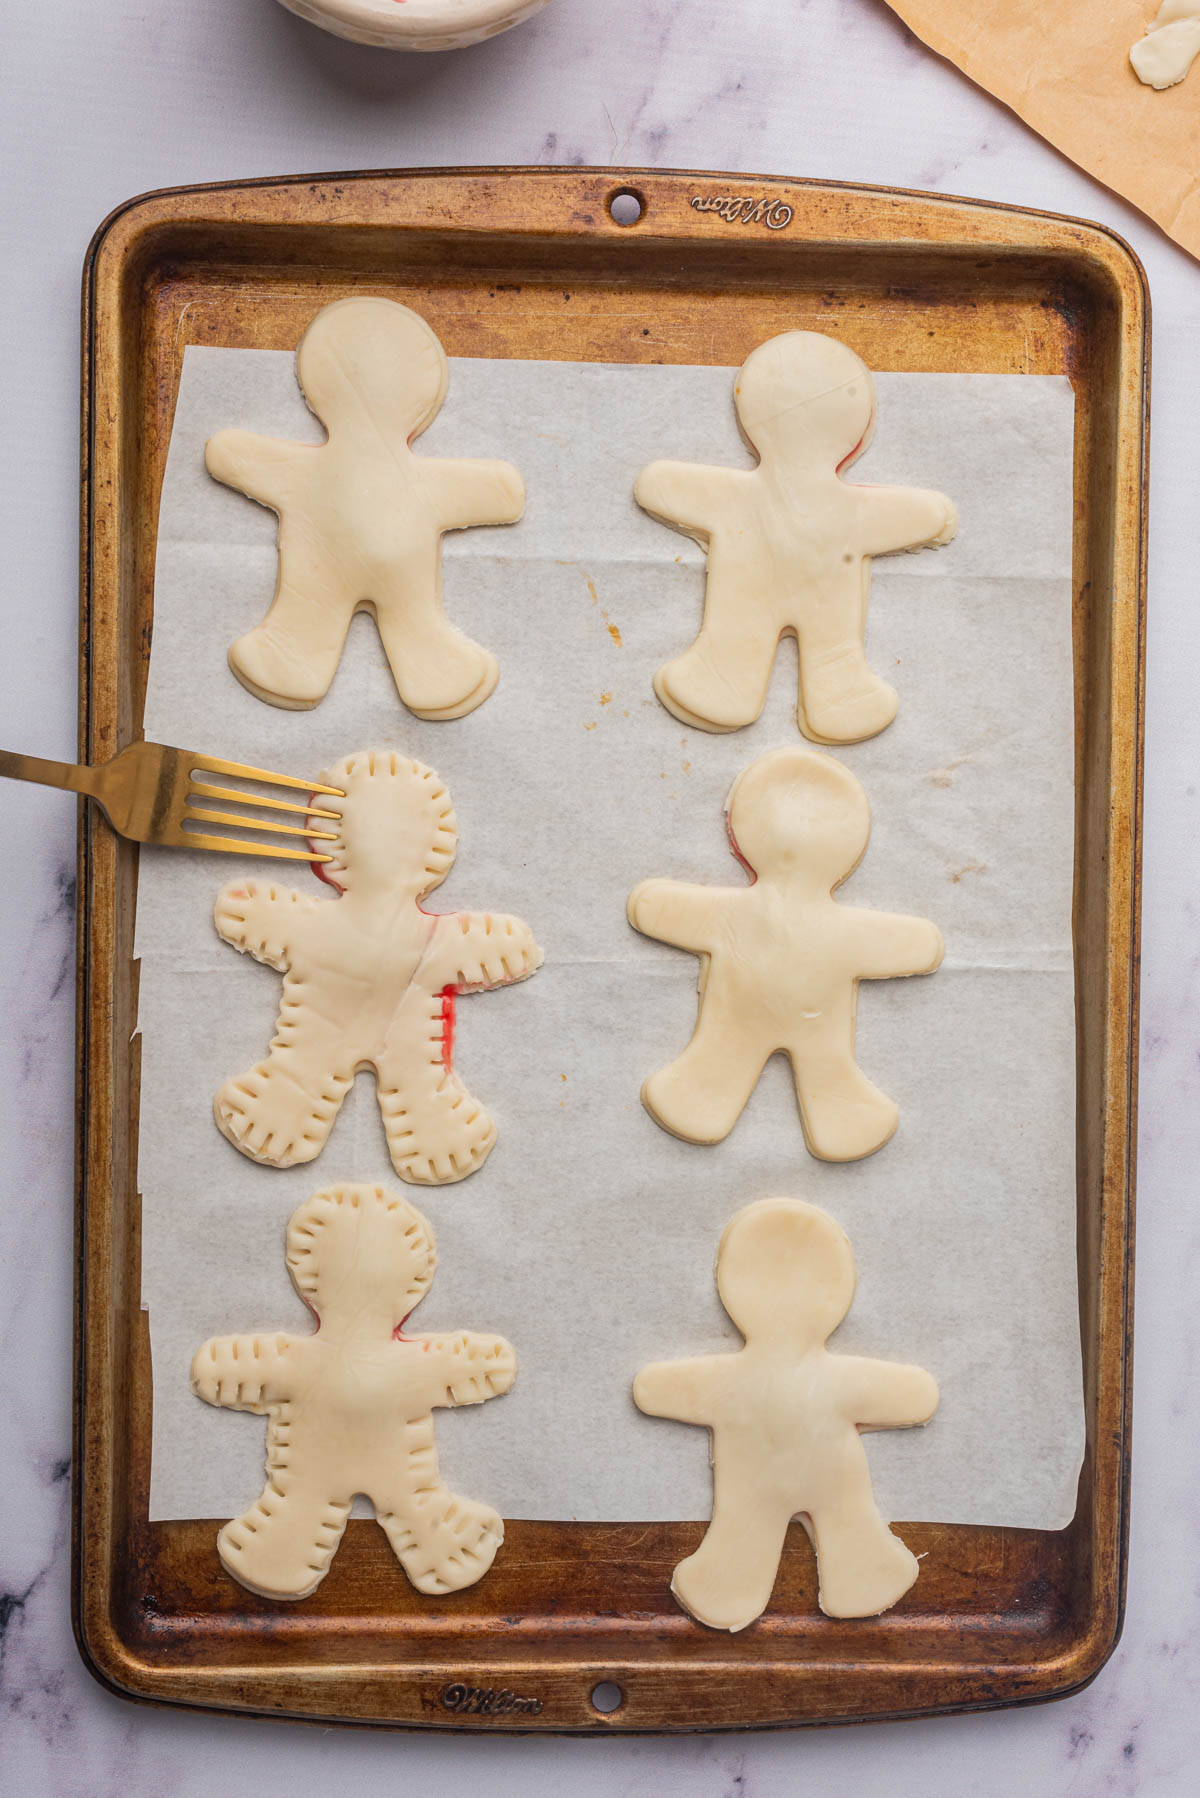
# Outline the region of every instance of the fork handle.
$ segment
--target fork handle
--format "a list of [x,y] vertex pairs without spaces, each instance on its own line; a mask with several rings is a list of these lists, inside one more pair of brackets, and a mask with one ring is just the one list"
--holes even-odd
[[80,793],[91,794],[95,792],[97,770],[87,766],[76,765],[0,750],[0,777],[24,780]]

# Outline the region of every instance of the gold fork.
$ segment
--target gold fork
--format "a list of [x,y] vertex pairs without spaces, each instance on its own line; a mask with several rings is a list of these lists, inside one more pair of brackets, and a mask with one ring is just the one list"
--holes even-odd
[[324,863],[332,858],[313,849],[207,834],[184,828],[193,822],[231,826],[271,836],[299,837],[309,841],[336,841],[336,833],[207,809],[208,800],[231,801],[258,809],[302,814],[309,818],[338,820],[338,811],[243,792],[198,780],[197,775],[218,775],[293,789],[311,795],[345,796],[341,789],[143,741],[130,745],[109,762],[97,766],[73,765],[0,750],[0,776],[30,781],[84,794],[96,801],[117,833],[133,841]]

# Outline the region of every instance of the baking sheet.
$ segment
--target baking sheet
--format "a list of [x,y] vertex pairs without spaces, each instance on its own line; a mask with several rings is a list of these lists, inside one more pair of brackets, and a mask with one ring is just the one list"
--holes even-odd
[[1195,257],[1200,249],[1200,64],[1174,88],[1157,92],[1139,81],[1128,55],[1157,15],[1162,0],[1115,0],[1081,9],[1076,0],[973,0],[887,0],[906,25],[929,46],[994,95],[1072,161],[1138,207]]
[[[701,550],[639,512],[630,495],[636,469],[657,456],[747,465],[730,404],[732,370],[455,360],[447,406],[418,446],[425,453],[507,456],[523,469],[530,499],[522,524],[447,538],[446,605],[454,620],[500,656],[501,686],[479,711],[453,724],[420,724],[399,704],[370,619],[357,618],[331,695],[312,713],[288,713],[255,701],[227,671],[225,648],[265,611],[275,578],[274,516],[206,477],[202,444],[223,425],[318,440],[285,352],[187,349],[162,495],[146,736],[305,774],[358,747],[396,747],[433,765],[450,786],[460,824],[459,859],[433,906],[513,910],[532,923],[548,959],[530,983],[459,1003],[457,1065],[499,1122],[499,1141],[483,1170],[454,1187],[403,1189],[435,1225],[440,1270],[410,1329],[498,1329],[516,1344],[521,1372],[511,1396],[437,1421],[447,1481],[517,1519],[648,1520],[707,1517],[711,1497],[706,1432],[641,1417],[629,1386],[644,1361],[737,1346],[712,1285],[715,1244],[730,1214],[751,1199],[786,1192],[825,1205],[852,1236],[860,1293],[835,1347],[923,1364],[939,1378],[943,1404],[929,1429],[868,1437],[875,1492],[886,1516],[1059,1529],[1071,1519],[1084,1438],[1075,1263],[1071,553],[1072,390],[1064,377],[881,374],[878,437],[854,476],[944,487],[960,507],[960,535],[948,549],[875,562],[869,656],[900,688],[901,712],[884,736],[837,752],[864,782],[873,808],[873,842],[844,900],[933,917],[947,938],[946,963],[932,978],[861,985],[859,1063],[902,1107],[899,1134],[876,1157],[843,1167],[815,1162],[804,1149],[787,1067],[776,1057],[727,1143],[703,1149],[665,1135],[639,1105],[640,1080],[682,1050],[694,1021],[696,960],[637,936],[623,915],[628,887],[650,874],[726,884],[737,880],[720,812],[731,780],[759,752],[795,741],[795,653],[785,644],[761,721],[724,738],[684,729],[653,697],[652,672],[695,635],[704,585]],[[203,1406],[186,1384],[193,1348],[214,1332],[308,1328],[282,1261],[285,1220],[309,1193],[341,1179],[393,1183],[370,1077],[361,1075],[319,1160],[286,1172],[255,1166],[217,1134],[210,1099],[224,1078],[262,1056],[273,1027],[280,977],[219,943],[209,921],[214,892],[247,863],[144,850],[139,885],[143,1275],[155,1377],[151,1518],[233,1515],[261,1488],[263,1421]]]

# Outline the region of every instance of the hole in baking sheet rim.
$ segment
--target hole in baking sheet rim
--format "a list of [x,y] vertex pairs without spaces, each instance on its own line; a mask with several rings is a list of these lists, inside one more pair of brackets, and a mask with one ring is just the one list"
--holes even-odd
[[614,1713],[623,1705],[625,1697],[623,1689],[613,1681],[601,1681],[594,1686],[589,1697],[593,1708],[602,1714],[607,1715]]
[[637,223],[643,216],[645,209],[643,197],[632,189],[619,189],[609,198],[609,212],[614,222],[618,225],[627,228]]

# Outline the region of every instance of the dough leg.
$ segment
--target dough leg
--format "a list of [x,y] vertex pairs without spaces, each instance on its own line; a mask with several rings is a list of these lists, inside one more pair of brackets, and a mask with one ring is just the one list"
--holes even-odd
[[287,709],[311,709],[325,696],[339,664],[354,606],[344,584],[343,572],[306,544],[302,553],[281,534],[279,580],[275,598],[263,622],[232,645],[228,653],[229,666],[244,686],[264,700]]
[[352,1082],[352,1076],[326,1072],[314,1084],[300,1074],[292,1048],[273,1043],[267,1058],[243,1074],[225,1082],[214,1099],[214,1116],[219,1129],[243,1154],[256,1161],[284,1168],[312,1161],[322,1150]]
[[793,1070],[806,1141],[810,1152],[819,1159],[839,1162],[863,1158],[881,1148],[894,1134],[899,1118],[898,1106],[863,1076],[850,1050],[809,1057],[793,1053]]
[[902,1541],[891,1532],[880,1517],[873,1499],[866,1471],[836,1503],[813,1514],[808,1526],[817,1554],[820,1607],[830,1617],[875,1616],[890,1608],[912,1586],[919,1573],[919,1562]]
[[729,1031],[714,1021],[714,1014],[702,1003],[700,1017],[688,1047],[678,1059],[647,1078],[642,1089],[643,1104],[659,1124],[676,1136],[695,1143],[710,1144],[724,1140],[738,1120],[756,1084],[767,1057],[766,1052],[732,1043]]
[[384,1052],[377,1057],[377,1094],[393,1167],[403,1181],[420,1184],[448,1184],[464,1178],[481,1166],[494,1145],[497,1128],[485,1108],[464,1088],[443,1058],[442,997],[411,988],[395,1017]]
[[899,701],[893,688],[871,671],[864,653],[865,602],[855,603],[852,618],[847,617],[847,608],[838,606],[832,618],[805,618],[798,635],[801,705],[797,716],[800,729],[813,740],[830,743],[857,742],[879,733],[894,719]]
[[664,665],[654,678],[654,689],[664,706],[683,723],[718,733],[736,730],[755,721],[763,709],[778,642],[778,631],[754,632],[750,605],[736,597],[725,580],[714,574],[710,557],[703,626],[695,642],[685,653]]
[[453,1494],[438,1478],[432,1421],[429,1415],[408,1425],[407,1461],[397,1472],[394,1489],[372,1493],[376,1516],[415,1589],[432,1596],[474,1584],[488,1571],[504,1538],[503,1521],[491,1507]]
[[296,1599],[309,1595],[321,1582],[341,1540],[350,1511],[350,1503],[332,1501],[320,1485],[288,1473],[280,1486],[269,1484],[254,1505],[240,1517],[227,1523],[217,1535],[219,1557],[227,1571],[244,1586],[269,1598]]
[[375,612],[380,635],[402,701],[416,716],[432,720],[457,718],[470,712],[490,696],[500,676],[495,657],[452,625],[443,614],[441,600],[440,546],[435,546],[432,554],[399,571],[391,571],[383,588],[375,597]]
[[765,1506],[754,1469],[731,1468],[718,1458],[714,1466],[714,1506],[712,1523],[698,1549],[675,1568],[670,1589],[691,1615],[709,1626],[737,1632],[761,1616],[771,1598],[790,1516],[785,1506]]

